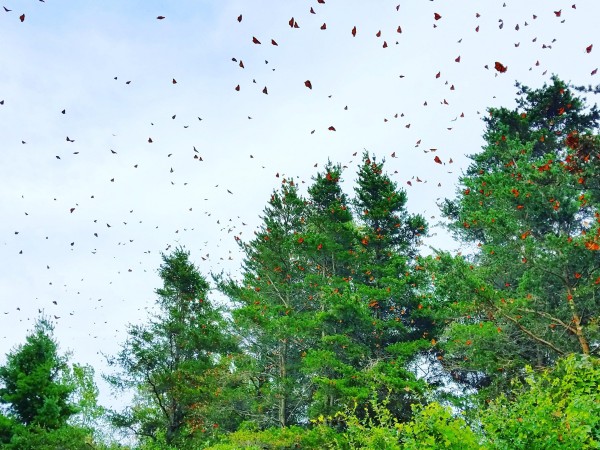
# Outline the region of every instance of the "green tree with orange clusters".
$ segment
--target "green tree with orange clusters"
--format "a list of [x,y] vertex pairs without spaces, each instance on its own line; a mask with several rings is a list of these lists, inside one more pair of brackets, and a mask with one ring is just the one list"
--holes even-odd
[[455,199],[446,201],[443,210],[455,235],[465,246],[465,256],[452,257],[441,252],[427,264],[434,276],[438,306],[444,305],[448,327],[444,341],[444,365],[460,380],[484,385],[519,375],[526,364],[539,368],[551,366],[559,357],[573,353],[597,354],[599,350],[600,272],[600,195],[598,176],[600,165],[600,141],[597,134],[600,115],[596,107],[586,108],[585,100],[576,96],[570,86],[553,76],[551,84],[535,90],[518,84],[519,92],[516,109],[492,108],[486,121],[485,146],[481,153],[471,156],[472,163],[463,177]]

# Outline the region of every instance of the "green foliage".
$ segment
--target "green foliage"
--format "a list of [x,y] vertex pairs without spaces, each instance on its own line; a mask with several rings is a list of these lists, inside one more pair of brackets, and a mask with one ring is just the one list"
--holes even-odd
[[600,265],[600,205],[597,187],[599,149],[597,133],[600,116],[596,108],[585,109],[585,99],[577,98],[565,83],[554,77],[551,84],[535,90],[519,85],[518,109],[489,109],[484,151],[472,157],[473,162],[460,181],[462,185],[454,200],[447,200],[443,209],[450,222],[449,227],[463,243],[476,246],[472,255],[454,257],[440,253],[425,264],[434,280],[438,317],[449,322],[441,342],[444,352],[443,364],[461,380],[476,379],[479,384],[493,383],[497,391],[527,364],[537,367],[549,367],[560,357],[573,352],[588,354],[598,346],[600,298],[596,295]]
[[466,423],[462,418],[453,416],[450,409],[437,403],[432,403],[423,408],[416,408],[415,417],[411,422],[397,425],[398,430],[401,435],[402,450],[415,450],[428,449],[435,450],[441,448],[455,450],[478,450],[486,448],[480,443],[481,439]]
[[68,370],[66,359],[58,354],[58,346],[52,336],[53,328],[48,319],[40,318],[36,323],[33,333],[27,336],[25,344],[18,347],[7,355],[7,361],[5,366],[0,367],[0,403],[7,405],[9,413],[20,423],[24,425],[35,425],[49,429],[61,428],[71,416],[77,412],[77,407],[68,400],[76,387],[72,384],[67,382],[62,378]]
[[33,332],[27,336],[25,344],[19,346],[7,355],[7,363],[0,368],[0,403],[6,405],[7,415],[0,413],[0,441],[2,448],[20,450],[54,450],[58,448],[87,449],[94,443],[93,421],[101,416],[102,411],[96,403],[97,389],[93,381],[93,371],[89,366],[69,365],[67,356],[61,356],[58,352],[58,345],[53,336],[53,326],[44,316],[37,320]]
[[164,445],[176,445],[181,449],[193,437],[202,435],[200,430],[220,419],[226,420],[221,426],[235,427],[234,406],[218,396],[231,369],[228,355],[236,349],[235,339],[226,333],[227,327],[220,310],[214,307],[207,298],[208,284],[189,260],[189,253],[177,248],[171,255],[163,255],[163,261],[159,273],[163,281],[163,288],[157,289],[159,312],[144,325],[131,325],[128,331],[129,337],[117,357],[108,360],[111,365],[119,368],[121,372],[105,377],[114,388],[122,390],[133,388],[136,392],[134,404],[120,413],[111,413],[112,424],[122,429],[132,430],[142,441],[149,440],[155,443],[164,438]]
[[555,368],[536,374],[528,367],[525,384],[516,383],[508,396],[503,394],[491,404],[488,410],[483,412],[482,417],[487,439],[494,449],[587,449],[600,448],[600,360],[590,357],[572,355],[559,361]]
[[220,443],[207,447],[207,450],[235,450],[239,449],[258,450],[289,450],[301,448],[309,450],[328,449],[334,449],[341,448],[335,443],[341,439],[331,428],[323,425],[307,429],[297,426],[293,426],[281,428],[271,428],[261,431],[249,429],[242,429],[226,436]]

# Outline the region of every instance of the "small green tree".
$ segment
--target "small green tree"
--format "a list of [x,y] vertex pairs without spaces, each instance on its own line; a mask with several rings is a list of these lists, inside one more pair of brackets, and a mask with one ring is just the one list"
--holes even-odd
[[69,400],[75,389],[73,384],[65,382],[64,376],[68,370],[67,358],[58,354],[58,345],[52,336],[53,326],[47,318],[42,317],[36,322],[33,333],[27,336],[25,344],[19,346],[7,355],[7,363],[0,368],[0,403],[7,406],[9,415],[23,425],[36,425],[48,429],[56,429],[64,426],[69,418],[77,412],[77,407]]
[[71,423],[75,416],[80,410],[77,398],[78,385],[72,378],[73,373],[68,363],[68,356],[58,354],[58,343],[53,338],[53,326],[47,317],[42,317],[37,320],[32,333],[27,336],[26,343],[17,347],[7,355],[6,364],[0,368],[0,404],[4,404],[6,414],[0,414],[0,439],[4,449],[39,450],[62,448],[77,449],[89,448],[92,443],[92,434],[89,427],[79,426]]

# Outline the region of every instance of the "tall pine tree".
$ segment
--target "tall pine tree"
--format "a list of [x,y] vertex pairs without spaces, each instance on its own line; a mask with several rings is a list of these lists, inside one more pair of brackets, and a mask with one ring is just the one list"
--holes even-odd
[[207,436],[206,431],[221,427],[235,429],[235,411],[217,395],[222,388],[222,380],[227,379],[230,369],[228,356],[236,350],[236,343],[227,332],[228,328],[219,309],[212,304],[207,297],[209,285],[189,259],[189,253],[178,247],[171,255],[164,255],[159,274],[163,282],[163,287],[156,290],[158,313],[151,317],[146,324],[130,325],[127,339],[118,355],[109,359],[109,364],[118,369],[117,373],[106,377],[110,384],[118,390],[134,389],[136,393],[134,404],[123,412],[113,414],[112,419],[116,426],[134,431],[141,441],[147,440],[166,446],[185,448],[194,437]]

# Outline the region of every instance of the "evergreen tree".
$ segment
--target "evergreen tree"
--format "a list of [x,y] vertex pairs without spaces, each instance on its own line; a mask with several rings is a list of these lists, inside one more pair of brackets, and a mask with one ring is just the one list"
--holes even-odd
[[307,218],[306,246],[302,247],[302,252],[308,263],[309,270],[306,277],[310,300],[317,309],[315,313],[316,324],[311,346],[303,359],[302,369],[310,378],[311,394],[308,417],[331,416],[347,407],[355,398],[367,399],[371,391],[360,375],[361,370],[368,364],[369,348],[364,330],[370,328],[372,319],[368,306],[358,298],[355,292],[354,280],[358,254],[356,250],[358,234],[346,196],[340,186],[342,170],[341,165],[328,162],[323,172],[317,174],[308,190],[310,197]]
[[304,282],[307,269],[306,260],[298,256],[300,247],[308,245],[305,229],[305,200],[300,197],[297,187],[293,180],[283,180],[280,191],[274,191],[263,214],[263,223],[252,241],[240,244],[245,254],[242,282],[218,277],[220,288],[234,303],[233,315],[236,327],[242,338],[244,349],[251,358],[250,381],[254,389],[255,402],[246,413],[248,420],[256,423],[261,427],[278,426],[283,427],[305,420],[308,389],[305,378],[300,371],[300,359],[310,344],[306,338],[312,334],[315,307],[309,303]]
[[444,253],[433,261],[439,305],[447,304],[453,316],[446,339],[445,365],[460,379],[480,383],[505,380],[520,372],[525,363],[538,367],[550,367],[558,357],[574,352],[588,354],[598,351],[598,313],[600,305],[596,292],[600,279],[599,225],[598,166],[600,145],[597,134],[599,116],[595,107],[586,111],[584,100],[575,96],[570,87],[554,77],[551,84],[535,91],[521,85],[516,110],[490,109],[483,153],[472,156],[473,162],[462,179],[456,200],[447,200],[443,209],[456,236],[465,243],[474,245],[474,253],[465,257],[452,258]]
[[67,448],[75,450],[89,448],[93,441],[90,427],[72,425],[71,421],[80,410],[75,399],[78,390],[76,382],[72,382],[72,372],[68,364],[68,357],[58,353],[58,345],[53,336],[53,326],[47,318],[41,317],[36,322],[32,333],[27,336],[26,343],[17,347],[7,355],[6,364],[0,368],[0,403],[5,406],[5,411],[0,413],[0,441],[2,448],[20,450],[53,450],[59,448]]
[[7,406],[9,415],[13,417],[20,423],[27,426],[34,425],[48,429],[56,429],[64,426],[69,418],[77,412],[76,406],[70,402],[70,398],[76,387],[64,381],[64,376],[68,369],[67,358],[58,354],[58,343],[52,338],[53,326],[47,318],[42,317],[36,322],[33,333],[27,336],[25,344],[18,347],[8,354],[6,365],[0,367],[0,403]]
[[433,326],[428,306],[424,305],[423,289],[426,285],[424,272],[419,260],[418,247],[422,238],[427,232],[427,224],[421,215],[411,215],[406,208],[407,196],[405,191],[400,189],[384,170],[384,162],[378,163],[375,157],[365,152],[356,183],[354,203],[359,222],[360,243],[357,249],[358,259],[355,283],[357,296],[370,308],[372,320],[370,330],[362,330],[369,338],[369,374],[381,400],[392,390],[391,404],[394,408],[393,412],[399,419],[406,419],[412,415],[410,404],[419,401],[424,385],[416,381],[413,374],[406,369],[407,365],[413,358],[429,349]]
[[[121,372],[105,377],[113,387],[122,390],[133,388],[137,394],[133,405],[121,413],[113,413],[112,420],[116,426],[134,431],[141,441],[147,440],[167,446],[185,447],[193,437],[208,436],[207,430],[212,431],[218,428],[236,428],[235,415],[231,406],[218,397],[223,383],[230,371],[228,355],[236,350],[235,342],[227,332],[227,327],[220,310],[213,305],[207,297],[209,285],[190,261],[188,252],[178,247],[171,255],[164,255],[159,274],[163,281],[163,287],[156,290],[158,311],[146,324],[129,326],[129,336],[118,356],[109,359],[109,365],[119,368]],[[217,418],[225,420],[219,424]]]

